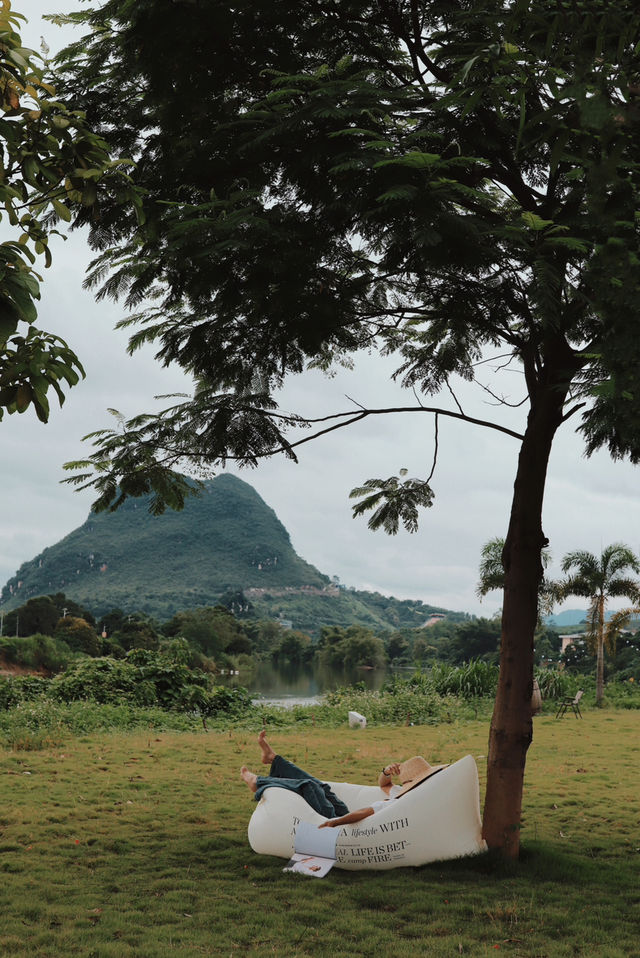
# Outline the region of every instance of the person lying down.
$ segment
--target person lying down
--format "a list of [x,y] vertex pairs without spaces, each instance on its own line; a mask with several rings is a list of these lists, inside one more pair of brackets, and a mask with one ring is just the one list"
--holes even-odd
[[[240,774],[258,802],[267,787],[278,787],[297,792],[314,810],[327,819],[319,827],[334,827],[358,822],[380,810],[387,802],[397,800],[420,783],[446,766],[442,765],[432,766],[421,756],[415,756],[401,763],[395,761],[384,767],[378,777],[378,785],[387,794],[387,798],[366,807],[352,811],[341,801],[328,784],[290,762],[275,752],[266,738],[266,731],[262,730],[258,737],[262,765],[270,765],[269,775],[258,775],[243,765]],[[398,777],[399,783],[394,783],[393,778]]]

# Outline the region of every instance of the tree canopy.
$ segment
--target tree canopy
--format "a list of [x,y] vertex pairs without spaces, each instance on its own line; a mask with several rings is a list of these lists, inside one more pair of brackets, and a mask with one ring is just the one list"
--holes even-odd
[[[153,488],[171,505],[185,496],[175,467],[236,461],[250,465],[278,450],[295,459],[300,443],[371,416],[406,411],[467,420],[512,435],[520,446],[512,506],[502,559],[505,572],[500,681],[490,740],[485,826],[488,841],[517,853],[524,762],[532,730],[529,706],[544,534],[541,519],[547,465],[555,433],[570,418],[583,433],[588,454],[604,446],[614,456],[640,461],[640,398],[634,382],[640,351],[635,314],[638,307],[639,67],[640,14],[632,0],[575,0],[560,7],[549,0],[446,0],[300,0],[241,0],[233,5],[189,0],[110,0],[70,18],[91,30],[59,60],[64,90],[74,92],[92,124],[137,162],[136,183],[144,193],[142,223],[116,199],[102,203],[100,221],[89,225],[95,257],[88,281],[103,296],[122,297],[131,314],[131,349],[154,342],[161,363],[177,362],[195,378],[195,392],[158,415],[141,415],[93,435],[94,450],[71,481],[96,487],[100,509]],[[396,358],[396,376],[414,397],[399,410],[352,407],[309,418],[277,407],[277,392],[287,375],[352,362],[359,351],[375,349]],[[374,521],[390,530],[414,522],[416,506],[432,503],[429,479],[399,483],[393,477],[360,487],[382,511]],[[454,393],[456,377],[481,383],[497,400],[524,403],[528,416],[522,432],[466,414]],[[481,379],[488,354],[520,373],[521,395],[507,397]],[[436,407],[426,397],[448,389],[454,401]]]
[[18,29],[23,16],[12,10],[10,0],[3,0],[0,16],[0,219],[4,224],[4,240],[0,244],[0,414],[23,413],[31,407],[42,422],[49,420],[51,390],[63,404],[66,389],[76,384],[84,373],[80,360],[69,345],[56,334],[36,327],[41,278],[39,261],[47,268],[53,262],[48,241],[58,221],[69,222],[77,209],[81,206],[87,219],[96,221],[99,197],[103,190],[109,190],[114,201],[136,198],[124,169],[126,165],[113,158],[104,140],[95,133],[70,98],[60,99],[48,77],[44,58],[23,47]]
[[[143,225],[118,202],[102,203],[100,221],[91,225],[91,241],[99,251],[89,279],[102,296],[121,295],[134,310],[132,348],[152,340],[162,362],[177,361],[197,379],[197,393],[159,416],[134,418],[126,428],[97,436],[98,489],[111,501],[115,482],[150,469],[158,482],[157,461],[209,463],[233,457],[246,464],[277,449],[295,456],[291,429],[308,424],[275,408],[273,394],[287,373],[344,361],[356,350],[373,347],[398,355],[398,375],[408,387],[435,393],[455,374],[473,380],[484,348],[500,347],[522,367],[529,396],[550,372],[562,378],[590,450],[608,445],[612,453],[638,459],[637,402],[630,360],[639,349],[625,319],[635,304],[638,276],[636,210],[638,66],[634,48],[639,16],[630,2],[579,1],[562,13],[550,2],[461,4],[417,2],[300,3],[294,13],[285,2],[189,5],[188,30],[174,31],[186,3],[113,1],[71,17],[94,30],[65,54],[65,81],[101,132],[137,161],[136,181],[145,191]],[[342,425],[373,411],[351,410],[320,429]]]

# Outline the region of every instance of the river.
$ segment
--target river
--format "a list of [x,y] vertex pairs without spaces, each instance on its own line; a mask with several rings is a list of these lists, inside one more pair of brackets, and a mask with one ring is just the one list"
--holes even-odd
[[255,669],[235,675],[223,675],[217,680],[228,686],[243,686],[249,690],[257,701],[287,707],[300,704],[307,705],[319,703],[324,693],[339,687],[361,682],[367,690],[379,690],[387,677],[386,670],[356,668],[349,670],[332,670],[324,668],[305,666],[290,666],[278,667],[266,662],[258,662]]

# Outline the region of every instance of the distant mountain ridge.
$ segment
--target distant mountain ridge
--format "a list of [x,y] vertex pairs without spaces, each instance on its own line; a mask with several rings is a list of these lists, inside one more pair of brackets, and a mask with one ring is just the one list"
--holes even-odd
[[129,500],[115,513],[90,514],[82,525],[23,565],[1,590],[0,610],[7,611],[38,595],[62,592],[100,617],[113,608],[143,612],[162,620],[183,609],[216,604],[225,593],[244,590],[260,616],[280,615],[292,621],[295,628],[315,631],[323,624],[349,625],[356,622],[377,629],[393,629],[404,625],[421,626],[432,612],[447,611],[421,603],[396,600],[376,594],[344,590],[296,554],[287,531],[274,512],[248,483],[225,473],[205,482],[201,495],[189,498],[183,510],[156,517],[149,514],[147,499]]
[[[548,624],[559,628],[570,627],[586,623],[588,615],[588,609],[570,609],[554,614],[545,617],[544,621]],[[605,612],[605,620],[609,621],[615,613],[614,609]]]
[[135,608],[155,614],[163,607],[167,610],[209,603],[226,591],[247,587],[326,586],[330,579],[296,555],[285,527],[250,485],[228,474],[205,482],[201,495],[189,498],[184,510],[156,517],[149,514],[146,499],[126,501],[115,513],[90,514],[81,526],[31,560],[23,564],[2,590],[0,608],[13,608],[35,595],[63,592],[87,607],[103,612],[112,607]]

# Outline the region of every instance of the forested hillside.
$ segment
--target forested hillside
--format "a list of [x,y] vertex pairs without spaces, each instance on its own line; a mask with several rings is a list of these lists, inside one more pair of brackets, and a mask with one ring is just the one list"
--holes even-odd
[[189,498],[183,511],[150,516],[146,499],[129,500],[115,513],[90,514],[84,524],[22,566],[2,591],[2,609],[10,609],[39,594],[62,592],[99,614],[113,608],[138,609],[157,616],[168,616],[182,608],[211,604],[225,591],[253,587],[325,587],[330,580],[296,555],[285,527],[249,484],[226,474],[206,482],[201,496]]
[[315,635],[322,625],[363,625],[375,630],[420,627],[433,611],[445,612],[417,601],[402,601],[376,594],[343,589],[296,554],[284,525],[249,484],[232,476],[222,475],[205,483],[201,496],[189,498],[183,511],[150,516],[147,499],[129,500],[115,513],[90,514],[84,524],[31,560],[23,564],[2,590],[1,611],[13,610],[35,596],[62,593],[93,612],[97,618],[114,608],[141,613],[163,620],[184,609],[214,605],[227,596],[242,592],[257,618],[280,617],[292,622],[294,627]]

